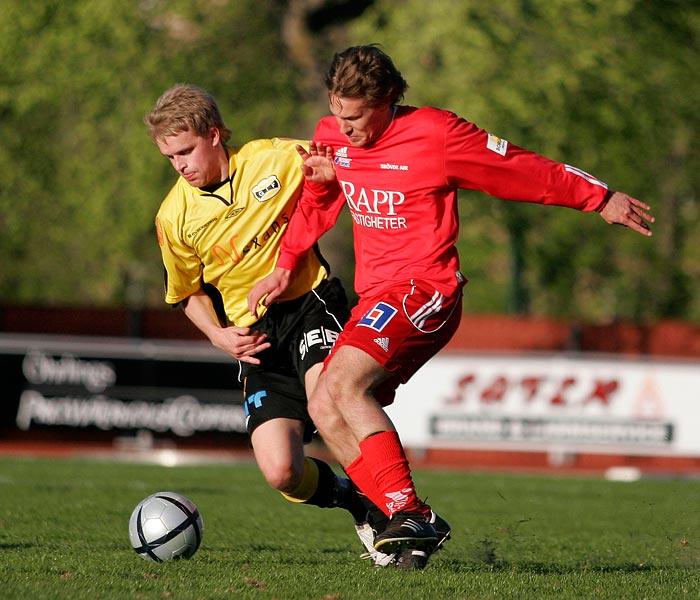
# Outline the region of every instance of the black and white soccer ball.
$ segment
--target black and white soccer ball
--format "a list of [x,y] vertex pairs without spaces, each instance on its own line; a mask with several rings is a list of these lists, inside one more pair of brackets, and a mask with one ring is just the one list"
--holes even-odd
[[138,503],[131,515],[129,525],[130,542],[138,555],[147,560],[158,562],[191,557],[200,546],[203,532],[203,521],[197,506],[189,499],[180,494],[172,492],[159,492],[149,496]]

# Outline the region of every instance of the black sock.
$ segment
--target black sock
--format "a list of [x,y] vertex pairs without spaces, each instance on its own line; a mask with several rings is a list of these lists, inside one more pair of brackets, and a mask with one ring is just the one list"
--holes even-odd
[[370,499],[359,490],[351,480],[350,482],[353,488],[362,502],[366,512],[366,519],[376,534],[383,532],[390,518],[382,512]]
[[355,487],[348,478],[338,476],[327,463],[312,457],[308,457],[318,466],[319,478],[317,490],[305,503],[325,508],[340,507],[351,513],[356,523],[361,523],[366,520],[367,510]]
[[383,532],[388,522],[389,518],[363,493],[359,489],[352,480],[348,478],[349,483],[356,495],[362,503],[364,510],[364,515],[363,520],[368,522],[375,532],[375,534]]

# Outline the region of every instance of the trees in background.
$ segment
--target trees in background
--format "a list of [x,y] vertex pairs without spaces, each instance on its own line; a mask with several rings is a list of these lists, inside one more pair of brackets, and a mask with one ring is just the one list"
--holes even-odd
[[394,58],[411,86],[407,101],[449,108],[511,142],[590,171],[611,185],[650,203],[659,221],[650,240],[572,211],[496,201],[474,193],[463,194],[461,253],[465,271],[473,280],[466,292],[466,307],[505,309],[517,312],[584,317],[589,319],[682,317],[699,319],[700,254],[698,250],[700,169],[697,99],[700,87],[697,77],[700,15],[699,2],[639,0],[506,0],[490,3],[473,0],[444,0],[427,4],[419,0],[379,1],[351,26],[351,42],[379,41]]
[[147,134],[142,118],[162,92],[173,83],[187,81],[209,89],[220,101],[221,109],[234,132],[233,143],[264,135],[294,135],[304,127],[297,117],[296,72],[278,35],[281,17],[273,0],[239,0],[229,2],[85,0],[51,0],[29,3],[18,0],[7,0],[0,15],[0,173],[0,250],[6,259],[0,272],[1,300],[13,303],[159,305],[162,301],[162,271],[152,223],[158,206],[175,177],[169,164],[160,156]]
[[[153,147],[141,120],[161,92],[177,81],[202,85],[216,96],[236,142],[276,135],[308,137],[326,108],[321,78],[332,52],[353,44],[380,42],[411,84],[406,101],[449,108],[511,142],[584,169],[651,204],[658,221],[651,240],[607,225],[598,217],[567,210],[503,202],[472,192],[463,194],[460,248],[465,272],[470,278],[465,304],[467,311],[544,314],[600,321],[614,319],[700,318],[700,251],[695,241],[700,223],[698,198],[700,113],[695,107],[700,3],[665,0],[504,0],[495,4],[469,0],[400,1],[282,0],[50,0],[40,3],[6,0],[0,18],[0,248],[5,261],[0,271],[0,301],[7,303],[160,306],[162,301],[161,269],[151,221],[173,178],[171,168]],[[325,241],[337,272],[351,285],[348,221]]]

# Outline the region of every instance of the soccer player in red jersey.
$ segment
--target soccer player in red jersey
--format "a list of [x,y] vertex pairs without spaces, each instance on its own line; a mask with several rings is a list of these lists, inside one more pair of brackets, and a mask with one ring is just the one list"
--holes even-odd
[[446,110],[398,105],[408,85],[389,57],[375,45],[354,47],[335,55],[326,78],[332,116],[320,120],[308,153],[301,148],[306,180],[337,187],[337,200],[321,202],[303,196],[292,216],[274,272],[255,286],[247,298],[251,313],[271,302],[288,287],[300,255],[334,224],[345,203],[352,215],[356,263],[355,286],[360,299],[328,358],[308,408],[323,438],[358,487],[391,517],[388,526],[374,538],[376,550],[399,553],[409,569],[424,566],[428,556],[449,535],[449,528],[417,495],[403,447],[393,425],[382,407],[392,403],[397,385],[404,383],[448,342],[460,322],[462,289],[466,282],[455,245],[458,234],[457,192],[459,188],[480,190],[500,199],[562,206],[598,213],[607,223],[623,225],[648,237],[653,219],[648,205],[623,193],[610,191],[605,183],[579,169],[522,149]]

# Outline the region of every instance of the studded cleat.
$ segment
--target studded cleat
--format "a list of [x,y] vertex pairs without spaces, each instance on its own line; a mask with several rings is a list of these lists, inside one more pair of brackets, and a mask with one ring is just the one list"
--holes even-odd
[[375,537],[374,548],[384,553],[389,554],[401,551],[405,547],[421,550],[434,548],[439,540],[435,529],[426,516],[419,512],[398,512],[393,514],[384,531]]
[[451,538],[451,526],[435,512],[431,511],[430,523],[434,528],[437,534],[438,540],[433,548],[415,548],[408,546],[403,548],[397,555],[394,562],[395,567],[399,569],[410,570],[423,570],[432,554],[442,548],[443,543]]

